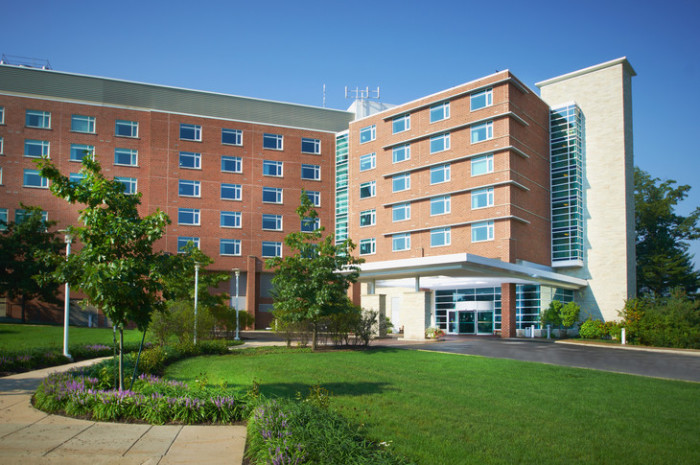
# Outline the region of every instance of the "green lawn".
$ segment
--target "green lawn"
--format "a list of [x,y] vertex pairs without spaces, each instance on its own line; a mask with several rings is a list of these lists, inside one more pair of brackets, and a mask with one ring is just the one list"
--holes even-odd
[[[63,326],[8,324],[0,324],[0,352],[7,351],[19,351],[24,349],[45,348],[63,348]],[[113,338],[113,329],[101,328],[69,327],[69,346],[77,345],[100,344],[112,346]],[[124,330],[125,342],[139,343],[143,334],[136,330]]]
[[383,441],[393,441],[392,447],[421,464],[607,464],[656,463],[671,464],[700,463],[700,384],[671,381],[508,360],[392,349],[311,353],[295,350],[267,354],[258,352],[194,358],[175,363],[167,371],[168,377],[191,382],[205,372],[210,383],[228,383],[248,388],[256,380],[266,395],[292,396],[299,391],[305,394],[312,385],[320,384],[333,394],[332,407],[365,426],[370,437]]

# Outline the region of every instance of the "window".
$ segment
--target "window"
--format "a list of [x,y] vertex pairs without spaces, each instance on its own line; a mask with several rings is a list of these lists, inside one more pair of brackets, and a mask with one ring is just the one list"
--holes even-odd
[[405,173],[403,174],[399,174],[392,177],[392,192],[399,192],[410,189],[410,173]]
[[238,173],[242,173],[242,161],[241,157],[225,156],[221,156],[221,171],[224,172]]
[[360,158],[360,172],[365,171],[373,169],[376,167],[376,153],[369,153],[371,154],[362,155]]
[[392,122],[392,133],[394,134],[405,131],[410,129],[410,114],[406,114],[394,118]]
[[241,241],[236,239],[220,239],[220,255],[225,256],[241,256]]
[[450,245],[451,241],[451,228],[447,227],[448,228],[437,228],[430,231],[430,243],[431,247],[437,247]]
[[85,177],[84,174],[80,173],[69,173],[69,181],[78,183],[81,182],[84,178]]
[[360,131],[360,144],[372,141],[376,139],[376,125],[372,125],[362,128]]
[[494,205],[494,188],[485,188],[481,189],[473,190],[471,194],[471,208],[474,209],[489,207]]
[[263,136],[263,148],[267,149],[276,150],[283,150],[283,135],[275,134],[271,134],[265,133]]
[[178,237],[177,248],[178,253],[184,253],[187,245],[191,242],[196,248],[200,248],[200,241],[198,237],[184,237],[180,236],[182,237]]
[[392,152],[392,162],[395,163],[404,161],[410,159],[410,144],[405,144],[393,147]]
[[450,118],[450,102],[444,102],[430,107],[430,123],[441,121]]
[[3,137],[0,137],[0,155],[4,154],[4,141]]
[[51,129],[51,113],[49,112],[33,110],[26,110],[26,126],[29,127],[34,128]]
[[241,228],[241,212],[227,211],[220,211],[220,226],[226,228]]
[[94,146],[82,144],[71,144],[70,149],[70,161],[81,162],[84,157],[87,156],[94,158]]
[[301,143],[301,149],[302,153],[315,154],[321,154],[321,142],[319,139],[307,138],[302,138]]
[[264,214],[262,216],[262,230],[271,230],[282,231],[282,215]]
[[451,197],[448,195],[435,197],[430,199],[430,212],[431,216],[446,214],[450,213],[451,205]]
[[446,133],[431,137],[430,142],[430,153],[435,153],[451,149],[450,148],[450,133]]
[[410,249],[410,233],[403,233],[401,234],[396,234],[392,236],[392,251],[396,252],[397,251],[404,251]]
[[202,141],[202,133],[200,125],[186,124],[180,124],[180,140]]
[[494,239],[494,221],[486,221],[472,224],[471,228],[472,238],[472,242],[478,242],[492,240]]
[[360,198],[362,199],[376,196],[376,181],[371,181],[360,184]]
[[230,145],[241,146],[242,144],[242,131],[235,129],[227,129],[223,128],[221,135],[221,140],[222,144],[226,145]]
[[263,187],[262,196],[262,201],[265,203],[274,203],[279,204],[283,203],[283,189],[281,188]]
[[0,124],[4,124],[4,107],[0,107]]
[[301,179],[310,180],[321,180],[321,174],[320,165],[302,164],[301,167]]
[[180,152],[179,157],[179,167],[186,169],[201,169],[201,154],[192,152]]
[[283,162],[277,161],[263,160],[263,175],[268,176],[283,177]]
[[471,95],[470,100],[471,111],[474,111],[492,105],[492,90],[493,89],[489,88]]
[[313,206],[316,207],[320,207],[321,205],[321,193],[317,191],[305,191]]
[[242,192],[241,185],[237,184],[231,184],[221,183],[221,193],[220,195],[222,200],[233,200],[240,201],[242,198]]
[[491,154],[482,156],[474,157],[471,161],[471,175],[475,176],[494,172],[493,155]]
[[23,184],[24,187],[44,188],[48,188],[48,179],[40,176],[39,171],[40,170],[24,169]]
[[123,137],[138,138],[138,122],[134,121],[122,120],[116,120],[115,125],[115,136],[119,137]]
[[95,133],[95,117],[79,115],[72,115],[71,120],[71,131],[77,132],[88,133]]
[[376,224],[376,212],[375,208],[370,210],[365,210],[360,213],[360,226],[363,227],[368,226],[372,226]]
[[493,122],[489,121],[489,122],[484,123],[471,127],[471,143],[477,143],[483,141],[488,140],[493,138]]
[[137,179],[129,177],[114,177],[115,181],[121,182],[125,187],[124,194],[137,194]]
[[[28,215],[27,211],[23,209],[16,209],[15,212],[15,223],[19,224],[23,222]],[[46,211],[42,211],[41,213],[42,217],[42,221],[43,220],[45,224],[48,220],[48,212]]]
[[316,230],[320,227],[320,222],[319,218],[314,218],[306,217],[301,220],[300,230],[303,232],[312,232]]
[[411,215],[411,207],[410,203],[400,203],[402,204],[397,204],[392,207],[392,221],[397,222],[406,220],[410,219]]
[[44,157],[49,157],[50,153],[50,141],[32,140],[26,139],[24,145],[24,156],[29,157],[37,158]]
[[186,180],[179,180],[179,196],[186,197],[200,197],[200,181]]
[[115,148],[114,163],[115,165],[130,166],[137,166],[138,162],[138,151],[133,149]]
[[430,172],[430,184],[437,184],[450,181],[451,169],[449,164],[440,165],[431,167]]
[[375,238],[369,238],[367,239],[361,239],[359,245],[359,255],[368,255],[376,253],[376,242]]
[[277,257],[282,257],[282,242],[276,242],[262,241],[262,258]]
[[200,209],[178,208],[178,225],[200,225]]
[[4,208],[0,208],[0,230],[6,230],[8,221],[9,220],[8,215],[8,209]]

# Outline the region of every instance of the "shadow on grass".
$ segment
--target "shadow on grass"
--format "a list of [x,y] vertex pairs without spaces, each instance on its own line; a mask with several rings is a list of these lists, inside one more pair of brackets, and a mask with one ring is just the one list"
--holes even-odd
[[[328,390],[331,396],[357,396],[381,393],[398,390],[389,383],[379,382],[358,382],[354,383],[340,382],[335,383],[321,383],[321,387]],[[295,398],[299,394],[304,398],[316,384],[306,383],[264,383],[259,386],[261,392],[266,396],[290,398]]]

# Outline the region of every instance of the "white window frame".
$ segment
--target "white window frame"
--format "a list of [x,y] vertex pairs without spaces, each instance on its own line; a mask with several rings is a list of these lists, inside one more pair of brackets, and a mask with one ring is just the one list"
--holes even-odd
[[[321,166],[312,164],[301,164],[301,179],[306,180],[321,181]],[[309,172],[310,171],[313,177],[305,177],[305,171]]]
[[[283,188],[267,187],[262,187],[262,203],[279,204],[283,204]],[[265,193],[274,195],[275,201],[265,200]]]
[[[283,231],[283,216],[274,214],[262,214],[261,229],[264,231]],[[270,228],[271,227],[265,227],[266,220],[268,222],[274,222],[274,227]]]
[[[470,138],[471,144],[478,143],[493,139],[493,121],[489,121],[470,127]],[[482,131],[484,139],[482,138]]]
[[373,152],[360,156],[360,172],[371,170],[376,168],[376,154],[377,153]]
[[0,137],[0,155],[3,155],[4,153],[4,138],[2,137]]
[[[320,228],[320,219],[318,218],[305,217],[301,219],[300,230],[302,232],[313,232]],[[312,227],[307,226],[309,223]]]
[[[29,158],[44,158],[42,157],[50,158],[50,142],[48,141],[29,139],[25,139],[24,144],[24,152],[23,156]],[[41,155],[28,154],[27,151],[28,146],[41,147]]]
[[[194,180],[189,180],[180,179],[178,182],[178,197],[186,197],[201,198],[201,182]],[[193,194],[183,194],[182,191],[183,188],[193,191]]]
[[360,129],[359,136],[360,144],[367,143],[376,140],[376,125],[371,125]]
[[82,181],[85,177],[85,175],[81,173],[69,173],[69,181],[78,183]]
[[[376,239],[374,238],[368,238],[364,239],[361,239],[359,243],[359,255],[363,256],[366,255],[371,255],[376,254]],[[363,246],[367,246],[368,245],[370,249],[370,251],[368,252],[363,252]]]
[[[493,104],[493,88],[488,88],[474,93],[470,95],[470,111],[474,111],[494,105]],[[477,103],[475,107],[475,101],[483,96],[484,100],[484,104]]]
[[115,177],[114,180],[122,183],[125,187],[124,193],[127,195],[132,195],[138,193],[138,182],[137,178],[127,177]]
[[[138,166],[138,150],[133,149],[119,148],[115,148],[114,153],[114,165],[121,166],[131,166],[133,167]],[[129,163],[119,163],[118,158],[119,154],[123,157],[129,156]]]
[[[435,228],[430,231],[430,247],[443,247],[451,245],[451,227],[444,227],[442,228]],[[434,244],[434,238],[440,237],[442,243],[438,244]]]
[[[449,162],[445,164],[439,165],[431,167],[430,172],[430,185],[440,184],[451,181],[451,166]],[[433,178],[433,175],[440,175],[443,179],[435,181]]]
[[[321,140],[319,139],[302,137],[301,142],[301,151],[302,153],[318,155],[321,154]],[[305,149],[305,145],[308,147]]]
[[[74,132],[93,134],[96,132],[96,117],[92,116],[73,114],[71,117],[71,131]],[[87,126],[87,130],[76,129],[74,126],[76,124],[83,124]]]
[[410,190],[411,186],[411,178],[410,173],[403,173],[392,176],[392,193],[402,192],[408,190]]
[[[179,139],[182,140],[201,142],[202,140],[202,126],[200,125],[184,123],[180,123]],[[192,137],[188,137],[190,130],[192,133]],[[184,137],[183,135],[183,131],[185,131]]]
[[[234,173],[242,173],[242,158],[235,156],[221,156],[221,172]],[[233,164],[234,170],[227,169],[224,167],[228,164]]]
[[392,134],[396,134],[410,130],[410,114],[408,113],[393,118],[392,123]]
[[[282,255],[282,243],[274,241],[262,241],[261,248],[261,254],[262,258],[266,258],[281,257]],[[271,248],[271,247],[275,249],[274,254],[270,255],[265,253],[267,248]]]
[[[369,210],[365,210],[360,212],[360,227],[368,227],[376,225],[376,209],[371,209]],[[365,224],[363,224],[363,218],[369,221]]]
[[411,205],[408,201],[403,203],[396,204],[392,206],[392,222],[399,222],[403,221],[410,220],[411,216]]
[[448,101],[434,105],[430,107],[430,123],[433,123],[445,120],[450,118],[450,102]]
[[[139,138],[139,125],[138,121],[124,120],[115,120],[115,137],[135,138]],[[120,134],[120,129],[128,129],[129,134]]]
[[[471,176],[479,176],[495,172],[494,171],[494,154],[488,154],[482,156],[471,158],[470,169]],[[481,166],[483,163],[485,166],[485,172],[475,173],[474,168],[476,166]]]
[[[241,212],[231,211],[220,211],[220,228],[231,228],[240,229],[242,226],[242,216]],[[231,218],[233,221],[233,225],[224,224],[224,218]]]
[[[491,220],[487,221],[480,222],[471,224],[471,243],[485,242],[494,240],[494,222]],[[476,236],[484,230],[486,230],[486,239],[477,239]]]
[[[44,189],[48,189],[49,185],[48,178],[43,177],[39,175],[39,170],[28,169],[24,169],[23,174],[23,187],[31,188]],[[34,178],[38,178],[38,184],[28,184],[26,181],[36,179]]]
[[[91,145],[83,144],[70,144],[70,162],[82,162],[82,159],[88,156],[94,159],[95,147]],[[82,152],[82,156],[78,158],[77,155]]]
[[[16,224],[22,223],[27,215],[27,211],[24,209],[15,209],[15,218],[14,220]],[[48,220],[48,212],[42,210],[41,214],[43,222],[46,223]]]
[[[360,199],[371,198],[376,196],[376,181],[367,181],[369,182],[361,183],[360,186]],[[370,195],[363,196],[362,193],[364,188],[369,188],[369,193]]]
[[494,205],[494,187],[485,188],[477,189],[471,191],[471,209],[474,210],[491,207]]
[[[241,239],[220,239],[220,256],[241,256]],[[234,247],[232,253],[224,253],[224,247],[228,246]]]
[[[449,150],[451,145],[450,140],[450,133],[448,132],[434,136],[430,138],[430,154],[438,153]],[[434,144],[440,142],[441,142],[439,149],[435,150]]]
[[[222,128],[221,137],[221,141],[222,145],[241,146],[243,145],[242,138],[242,130]],[[224,139],[225,135],[233,138],[235,142],[225,142]]]
[[[29,128],[46,129],[51,129],[51,112],[38,110],[26,110],[25,117],[25,126]],[[30,124],[30,118],[34,119],[35,117],[37,120],[37,124]]]
[[0,208],[0,230],[6,230],[7,226],[7,224],[9,221],[9,212],[7,208]]
[[399,163],[405,161],[410,160],[411,154],[410,144],[401,144],[392,148],[392,163]]
[[4,110],[5,110],[3,106],[0,106],[0,125],[6,124],[5,123],[5,114]]
[[[430,198],[430,216],[436,216],[445,215],[451,213],[451,197],[448,193],[448,195],[443,195]],[[434,213],[433,208],[438,205],[441,205],[442,212]]]
[[[220,200],[242,201],[242,186],[239,184],[221,183],[220,192]],[[224,197],[224,193],[225,189],[227,191],[231,190],[235,194],[234,198]]]
[[[278,177],[283,177],[283,162],[281,161],[267,160],[263,160],[263,176]],[[266,171],[266,167],[270,168],[274,168],[274,174],[270,174],[265,172]]]
[[263,136],[263,149],[270,150],[275,150],[279,151],[283,150],[284,142],[284,136],[280,134],[264,133]]
[[392,252],[397,252],[410,250],[411,246],[411,233],[400,233],[392,235]]
[[184,249],[189,242],[193,242],[194,246],[199,249],[200,247],[200,237],[193,237],[179,236],[177,240],[177,253],[184,253]]
[[182,225],[199,226],[200,222],[201,215],[199,209],[185,208],[178,208],[178,225]]
[[321,192],[317,191],[305,191],[309,199],[314,207],[320,207],[321,205]]
[[[184,169],[189,169],[200,170],[202,169],[201,162],[202,158],[201,153],[194,152],[180,151],[179,154],[179,168]],[[192,166],[187,166],[183,165],[183,158],[185,161],[192,160]]]

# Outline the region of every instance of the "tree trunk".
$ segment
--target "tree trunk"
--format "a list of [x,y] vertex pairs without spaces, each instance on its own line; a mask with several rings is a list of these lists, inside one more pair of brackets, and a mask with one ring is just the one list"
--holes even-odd
[[312,323],[312,351],[316,351],[317,347],[317,325],[316,323]]
[[120,334],[119,347],[119,384],[118,382],[120,392],[123,391],[123,326],[120,325],[119,330]]
[[25,312],[26,304],[26,300],[24,295],[22,295],[21,302],[21,321],[22,323],[26,323]]

